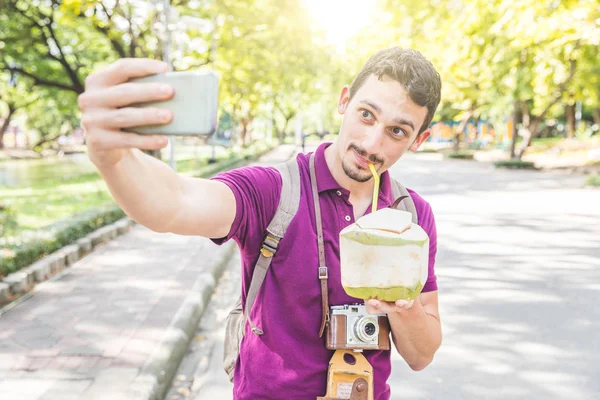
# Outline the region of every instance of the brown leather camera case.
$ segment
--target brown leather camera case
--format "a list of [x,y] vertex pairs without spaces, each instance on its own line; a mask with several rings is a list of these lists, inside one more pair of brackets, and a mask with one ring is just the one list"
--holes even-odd
[[387,317],[383,316],[378,316],[379,328],[378,347],[363,347],[355,345],[348,345],[346,341],[347,334],[346,329],[346,315],[331,315],[326,334],[326,348],[330,350],[345,349],[385,350],[390,350],[390,325]]

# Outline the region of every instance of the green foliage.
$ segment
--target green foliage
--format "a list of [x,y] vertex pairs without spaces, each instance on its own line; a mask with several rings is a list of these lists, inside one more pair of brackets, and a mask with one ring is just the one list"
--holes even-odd
[[116,221],[124,216],[123,210],[115,206],[89,210],[76,214],[65,220],[60,221],[45,228],[15,237],[0,239],[0,248],[4,248],[0,256],[0,275],[5,275],[18,270],[33,263],[40,258],[76,241],[80,238],[101,227]]
[[600,174],[595,174],[587,177],[585,183],[588,186],[593,186],[600,187]]
[[10,235],[17,227],[17,223],[16,214],[12,208],[8,207],[0,204],[0,238],[6,235]]
[[537,169],[534,164],[535,163],[526,161],[518,160],[505,160],[503,161],[498,161],[494,162],[495,166],[500,168],[517,169]]
[[[327,131],[336,132],[340,117],[334,108],[342,86],[350,83],[367,58],[379,49],[396,45],[417,48],[432,61],[442,76],[444,92],[437,119],[463,121],[472,118],[484,119],[500,126],[515,113],[523,135],[522,147],[528,147],[531,137],[539,135],[546,119],[564,119],[565,107],[579,100],[583,103],[584,115],[600,124],[600,10],[597,0],[559,1],[468,0],[440,5],[439,0],[416,2],[383,1],[365,8],[365,23],[345,44],[345,52],[339,53],[312,20],[303,0],[226,0],[211,2],[173,0],[175,34],[170,46],[175,70],[211,68],[221,75],[221,109],[231,115],[236,138],[245,145],[251,143],[266,126],[273,126],[274,135],[282,140],[295,129],[295,120],[301,117],[305,132]],[[34,95],[40,101],[23,110],[29,117],[27,125],[48,141],[78,126],[79,112],[75,100],[88,74],[121,57],[162,57],[162,44],[156,27],[161,18],[155,2],[99,0],[3,0],[0,9],[0,71],[12,71],[17,74],[20,95]],[[372,19],[366,15],[370,7],[378,7]],[[206,20],[206,24],[189,23],[190,18]],[[7,91],[0,83],[0,100]],[[336,16],[332,14],[332,26],[337,25]]]
[[[510,0],[472,0],[448,3],[441,7],[439,1],[427,0],[416,3],[389,1],[383,3],[387,18],[377,21],[377,35],[367,35],[374,26],[367,26],[357,38],[353,49],[372,49],[397,44],[416,48],[426,55],[440,71],[443,84],[442,101],[438,115],[441,119],[460,121],[470,117],[479,118],[500,124],[512,117],[516,103],[518,111],[517,120],[525,137],[519,157],[529,144],[529,140],[539,134],[543,121],[550,118],[564,118],[565,106],[577,100],[582,101],[584,110],[598,110],[600,87],[599,80],[600,10],[597,0],[569,1],[562,2],[529,0],[517,2]],[[599,121],[600,110],[593,113]]]

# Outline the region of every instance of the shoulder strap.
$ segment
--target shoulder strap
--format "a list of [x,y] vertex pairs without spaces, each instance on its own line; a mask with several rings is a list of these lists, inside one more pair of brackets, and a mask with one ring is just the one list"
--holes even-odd
[[394,179],[390,177],[393,195],[395,199],[396,199],[392,207],[400,210],[409,211],[412,215],[412,222],[418,225],[418,217],[415,206],[414,202],[407,189],[400,183]]
[[299,206],[300,196],[300,175],[297,161],[294,157],[284,163],[276,165],[282,179],[282,185],[279,203],[276,213],[267,228],[267,234],[263,241],[258,260],[255,266],[245,306],[244,315],[246,320],[248,320],[252,328],[252,332],[258,335],[262,335],[263,331],[254,325],[249,316],[251,310],[259,290],[265,278],[273,257],[277,251],[280,240],[284,237],[286,231],[297,211]]

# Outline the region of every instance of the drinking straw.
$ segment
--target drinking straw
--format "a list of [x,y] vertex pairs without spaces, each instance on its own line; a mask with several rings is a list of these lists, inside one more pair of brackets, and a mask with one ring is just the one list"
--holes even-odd
[[372,208],[372,212],[373,214],[376,210],[377,212],[378,195],[380,179],[377,173],[373,164],[369,162],[369,167],[373,176],[375,184],[374,187],[373,197]]

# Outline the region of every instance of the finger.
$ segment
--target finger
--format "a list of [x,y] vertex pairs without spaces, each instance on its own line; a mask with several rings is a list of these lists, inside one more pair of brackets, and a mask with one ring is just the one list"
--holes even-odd
[[90,74],[86,79],[86,89],[98,88],[111,86],[123,83],[133,78],[167,72],[168,70],[168,64],[162,61],[144,58],[123,58],[111,64],[105,69]]
[[409,309],[413,306],[414,302],[414,300],[406,301],[408,300],[397,300],[395,303],[396,306],[405,309]]
[[100,151],[127,148],[134,148],[148,150],[153,150],[165,147],[168,143],[167,137],[163,135],[147,135],[137,134],[133,132],[114,131],[106,130],[98,130],[89,135],[87,140],[88,146],[92,147],[96,150]]
[[369,299],[368,301],[367,299],[366,305],[367,305],[374,309],[378,309],[380,306],[380,301],[376,299]]
[[101,110],[83,115],[82,120],[82,124],[91,131],[95,128],[97,129],[116,130],[123,128],[129,128],[141,126],[156,125],[163,125],[172,121],[173,115],[171,111],[167,109],[156,108],[152,107],[129,107],[113,110]]
[[103,108],[117,108],[127,106],[136,103],[145,103],[145,102],[166,100],[172,97],[174,93],[173,88],[169,85],[157,83],[137,83],[129,82],[114,86],[85,92],[78,97],[78,104],[82,110],[98,107]]
[[396,306],[401,307],[406,307],[408,305],[408,301],[404,300],[397,300],[395,303]]
[[394,306],[393,304],[389,304],[385,302],[375,299],[369,299],[365,304],[368,312],[371,314],[376,314],[387,313],[393,311],[395,307]]
[[365,300],[365,306],[367,313],[372,314],[377,314],[378,312],[378,311],[372,298],[371,300]]

